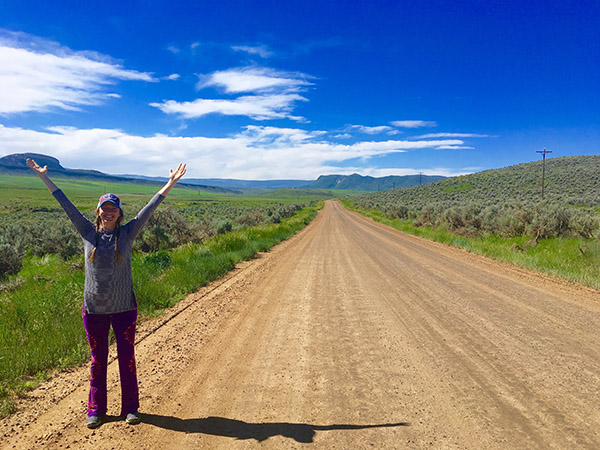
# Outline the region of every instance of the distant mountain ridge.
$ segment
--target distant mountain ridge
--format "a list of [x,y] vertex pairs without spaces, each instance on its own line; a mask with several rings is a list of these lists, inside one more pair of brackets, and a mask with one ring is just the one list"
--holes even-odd
[[[297,188],[308,189],[330,190],[381,191],[422,185],[445,179],[447,177],[424,175],[390,176],[378,178],[356,174],[350,175],[321,175],[316,181],[306,180],[247,180],[210,178],[206,179],[186,178],[179,184],[190,185],[207,190],[220,192],[249,189],[293,189]],[[41,166],[47,165],[51,173],[67,177],[98,179],[119,182],[127,181],[154,184],[164,183],[167,179],[166,177],[152,177],[131,174],[113,175],[94,170],[72,169],[65,168],[61,165],[59,160],[51,156],[34,153],[10,154],[0,158],[0,174],[17,175],[33,175],[25,162],[26,158],[34,159]]]
[[[314,181],[309,180],[249,180],[231,179],[209,178],[205,179],[191,178],[184,178],[187,184],[219,187],[227,189],[282,189],[305,188]],[[165,182],[167,177],[150,177],[139,175],[128,174],[118,175],[118,176],[127,178],[153,180]]]
[[364,176],[357,174],[350,175],[322,175],[314,182],[308,186],[313,189],[340,189],[370,191],[379,191],[418,186],[434,182],[448,178],[443,176],[419,175],[393,176],[379,177]]

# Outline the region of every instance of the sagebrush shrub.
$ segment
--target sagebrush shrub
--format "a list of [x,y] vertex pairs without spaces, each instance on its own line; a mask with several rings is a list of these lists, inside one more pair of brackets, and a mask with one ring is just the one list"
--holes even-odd
[[435,216],[433,208],[429,206],[425,206],[418,214],[414,222],[414,226],[428,226],[432,225],[435,221]]
[[219,219],[213,223],[213,227],[216,231],[217,234],[223,234],[232,231],[233,227],[233,223],[229,220]]
[[529,233],[539,238],[545,238],[567,236],[569,235],[569,223],[571,214],[571,210],[565,207],[564,205],[540,203],[535,209],[532,221],[529,226]]
[[256,210],[245,211],[237,220],[237,222],[245,227],[255,226],[264,222],[266,218],[265,217],[260,210],[254,209]]
[[7,275],[16,274],[19,272],[22,266],[23,255],[18,252],[13,246],[4,242],[0,244],[0,278],[1,278]]
[[159,250],[165,250],[177,247],[178,245],[197,240],[197,237],[193,229],[187,221],[176,211],[170,207],[155,211],[148,221],[146,225],[138,236],[134,244],[134,249],[146,252],[155,252]]
[[572,233],[586,239],[590,239],[594,237],[600,228],[600,223],[598,217],[586,212],[577,210],[572,215],[569,222],[569,227]]
[[403,219],[407,218],[409,214],[409,210],[406,206],[402,205],[391,205],[384,208],[384,214],[388,217],[392,218]]

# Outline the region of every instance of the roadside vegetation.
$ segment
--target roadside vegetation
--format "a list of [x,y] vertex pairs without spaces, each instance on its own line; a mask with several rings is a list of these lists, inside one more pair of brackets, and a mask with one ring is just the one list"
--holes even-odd
[[500,260],[512,263],[600,289],[600,155],[546,159],[545,198],[541,200],[542,162],[530,163],[453,178],[422,186],[349,197],[343,200],[345,206],[403,231],[459,247]]
[[[75,366],[89,359],[89,351],[81,321],[81,310],[84,278],[81,240],[57,203],[38,180],[32,180],[27,177],[5,177],[0,183],[0,195],[4,199],[0,204],[0,417],[13,411],[15,398],[49,377],[54,370]],[[290,237],[309,223],[323,204],[305,195],[285,198],[235,197],[175,188],[156,212],[135,242],[132,265],[134,285],[141,320],[172,306],[188,294],[231,270],[238,262],[252,258],[257,254]],[[119,193],[123,200],[126,220],[132,218],[154,193],[154,187],[127,185],[107,185],[103,183],[56,180],[58,185],[84,214],[93,220],[97,196],[110,190]]]

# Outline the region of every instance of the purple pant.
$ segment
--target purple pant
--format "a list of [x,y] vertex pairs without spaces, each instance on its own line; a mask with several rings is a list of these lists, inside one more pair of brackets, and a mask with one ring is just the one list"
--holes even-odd
[[121,416],[137,411],[139,407],[139,398],[134,349],[137,313],[137,309],[113,314],[90,314],[83,311],[83,321],[91,353],[91,374],[88,407],[88,416],[97,415],[102,416],[107,414],[107,372],[109,339],[109,331],[111,324],[116,338],[122,397]]

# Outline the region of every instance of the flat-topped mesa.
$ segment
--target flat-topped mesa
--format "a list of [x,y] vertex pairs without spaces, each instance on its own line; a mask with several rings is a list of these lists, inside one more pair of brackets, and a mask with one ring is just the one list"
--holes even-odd
[[53,157],[41,154],[33,153],[19,153],[5,156],[0,159],[0,165],[7,167],[28,169],[26,163],[26,159],[29,158],[34,160],[42,167],[47,165],[49,170],[65,170],[65,168],[61,166],[59,160]]

